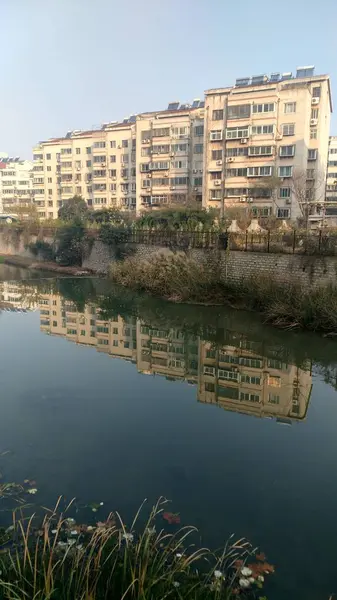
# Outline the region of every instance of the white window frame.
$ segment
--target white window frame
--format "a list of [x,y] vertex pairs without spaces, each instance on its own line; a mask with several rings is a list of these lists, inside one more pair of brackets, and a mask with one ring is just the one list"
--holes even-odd
[[268,165],[269,166],[262,166],[248,167],[247,170],[247,177],[265,177],[272,176],[273,171],[273,167]]
[[285,102],[284,105],[284,114],[291,114],[296,113],[296,102]]
[[[279,155],[281,158],[285,158],[294,157],[295,155],[295,144],[290,144],[292,145],[283,145],[279,147]],[[285,149],[291,149],[291,153],[282,153],[282,149],[283,151]]]
[[[289,187],[280,187],[279,190],[279,198],[282,199],[287,199],[291,197],[291,188]],[[283,190],[283,192],[287,191],[287,193],[281,193]]]
[[282,124],[282,132],[283,136],[290,136],[295,135],[295,123],[284,123],[286,124]]
[[269,103],[253,104],[253,108],[252,113],[255,114],[260,114],[272,112],[275,112],[275,103],[273,102],[274,103]]
[[[273,146],[269,145],[262,145],[260,146],[250,146],[248,149],[248,155],[251,156],[271,156],[273,153]],[[260,150],[257,152],[252,152],[252,150]],[[267,152],[266,149],[270,149],[270,152]]]
[[[317,149],[308,149],[308,161],[318,160],[317,159]],[[314,153],[314,156],[310,156],[310,153]]]
[[[280,166],[278,169],[278,176],[282,178],[288,178],[292,177],[293,171],[293,166],[292,166],[286,165],[288,166]],[[281,173],[282,170],[286,170],[284,169],[288,169],[290,170],[290,174],[286,174],[286,175]]]
[[272,135],[274,134],[275,126],[271,124],[264,124],[259,125],[255,125],[251,126],[250,131],[251,131],[251,135]]
[[237,139],[248,138],[249,136],[249,127],[247,126],[237,126],[239,127],[231,128],[227,128],[226,131],[226,139]]
[[211,130],[210,133],[210,141],[221,141],[223,138],[223,131],[221,130]]

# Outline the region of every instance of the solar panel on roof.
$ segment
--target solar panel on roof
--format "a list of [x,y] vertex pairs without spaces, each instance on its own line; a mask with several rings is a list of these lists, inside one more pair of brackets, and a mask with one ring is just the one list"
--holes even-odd
[[181,103],[178,102],[172,102],[168,104],[168,110],[177,110],[179,108],[179,104]]
[[298,67],[296,71],[296,77],[299,78],[306,77],[310,77],[314,75],[314,71],[315,67],[313,66],[306,66],[304,67]]
[[187,104],[181,104],[180,106],[180,110],[184,110],[189,107],[188,106]]
[[273,82],[278,82],[281,78],[281,74],[279,73],[272,73],[270,77],[270,81]]
[[200,103],[200,99],[195,99],[192,104],[192,108],[196,108],[199,107]]
[[260,75],[258,76],[253,76],[251,82],[252,85],[263,84],[265,82],[266,78],[266,76],[264,75]]
[[245,77],[247,78],[240,78],[236,79],[236,81],[235,85],[239,87],[241,86],[245,86],[249,85],[250,81],[250,77]]
[[205,101],[201,101],[199,105],[199,108],[204,108],[205,106]]
[[136,115],[131,115],[129,119],[129,122],[132,123],[136,122]]
[[128,123],[128,118],[123,119],[123,122],[121,123],[125,124]]
[[282,76],[282,81],[285,80],[291,79],[292,77],[292,73],[290,72],[286,72],[288,73],[283,73]]

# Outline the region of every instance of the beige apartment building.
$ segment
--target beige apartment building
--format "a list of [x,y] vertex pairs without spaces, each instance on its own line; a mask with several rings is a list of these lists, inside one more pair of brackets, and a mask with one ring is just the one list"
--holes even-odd
[[294,76],[290,73],[275,73],[268,77],[264,75],[237,79],[235,86],[208,90],[205,94],[205,126],[203,204],[205,208],[247,207],[247,213],[256,216],[267,216],[272,214],[281,219],[295,219],[308,210],[313,220],[322,212],[321,208],[324,203],[326,170],[330,121],[332,106],[329,75],[314,75],[314,67],[298,68]]
[[4,212],[12,214],[16,214],[16,209],[33,205],[33,161],[22,160],[18,157],[10,157],[5,153],[0,153],[0,212]]
[[[326,190],[326,196],[325,213],[327,217],[333,216],[336,217],[337,213],[337,136],[331,136],[329,140],[328,157],[327,169]],[[328,223],[328,218],[326,222]]]
[[173,103],[164,111],[134,115],[119,123],[104,124],[101,129],[89,131],[72,131],[62,138],[56,138],[42,142],[33,149],[34,169],[34,199],[40,218],[55,218],[64,201],[76,195],[82,196],[90,207],[96,210],[111,207],[126,210],[138,211],[173,203],[181,203],[193,197],[201,202],[203,162],[203,102],[195,101],[190,107]]

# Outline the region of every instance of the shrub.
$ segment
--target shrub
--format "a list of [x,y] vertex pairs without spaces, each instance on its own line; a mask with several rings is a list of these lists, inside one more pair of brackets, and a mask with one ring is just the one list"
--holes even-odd
[[137,220],[137,227],[145,229],[159,228],[166,229],[178,229],[182,227],[193,230],[199,226],[200,224],[207,228],[213,225],[215,216],[213,212],[204,210],[192,209],[184,207],[177,207],[170,209],[166,209],[150,212],[143,215]]
[[66,221],[74,221],[79,220],[84,221],[88,216],[89,210],[87,204],[84,199],[80,196],[75,195],[73,198],[64,201],[63,206],[59,208],[58,215],[59,219]]
[[79,222],[73,223],[58,230],[56,238],[58,247],[56,255],[56,259],[61,265],[68,266],[77,265],[81,266],[86,245],[87,239],[85,228],[83,224]]
[[[164,511],[166,501],[161,500],[153,508],[144,526],[140,526],[140,508],[128,531],[118,514],[111,513],[104,522],[100,521],[93,526],[79,525],[72,519],[57,513],[59,502],[54,510],[47,513],[41,522],[34,518],[18,520],[15,514],[13,529],[2,532],[0,541],[7,546],[7,552],[0,554],[0,598],[18,600],[22,598],[60,600],[103,600],[107,599],[160,600],[167,597],[176,600],[211,600],[250,599],[257,598],[262,587],[265,573],[274,571],[273,567],[264,561],[264,555],[257,555],[252,546],[243,539],[236,541],[230,539],[223,550],[215,553],[197,546],[197,530],[192,527],[176,528],[174,524],[180,522],[179,515]],[[174,532],[168,533],[161,524],[158,532],[156,526],[164,518]],[[253,562],[247,565],[249,558]]]
[[42,240],[36,240],[36,242],[31,242],[28,246],[29,250],[33,255],[41,257],[44,261],[53,261],[55,258],[55,251],[53,245],[49,243]]

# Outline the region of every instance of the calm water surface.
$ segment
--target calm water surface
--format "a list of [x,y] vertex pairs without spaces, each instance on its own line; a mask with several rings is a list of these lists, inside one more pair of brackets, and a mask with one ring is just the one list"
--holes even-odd
[[61,494],[84,503],[104,501],[104,508],[120,510],[127,521],[145,497],[154,502],[161,494],[171,499],[184,524],[194,524],[201,530],[204,543],[216,547],[231,533],[247,537],[265,552],[278,571],[267,589],[270,600],[327,600],[331,592],[337,591],[336,560],[337,520],[334,514],[337,500],[337,399],[336,388],[337,342],[304,333],[285,333],[263,326],[254,315],[219,309],[168,305],[111,288],[104,280],[51,280],[9,281],[26,275],[0,264],[0,373],[1,389],[0,412],[0,453],[9,449],[11,453],[0,457],[0,471],[5,481],[21,482],[27,478],[37,480],[38,493],[33,501],[50,507]]

